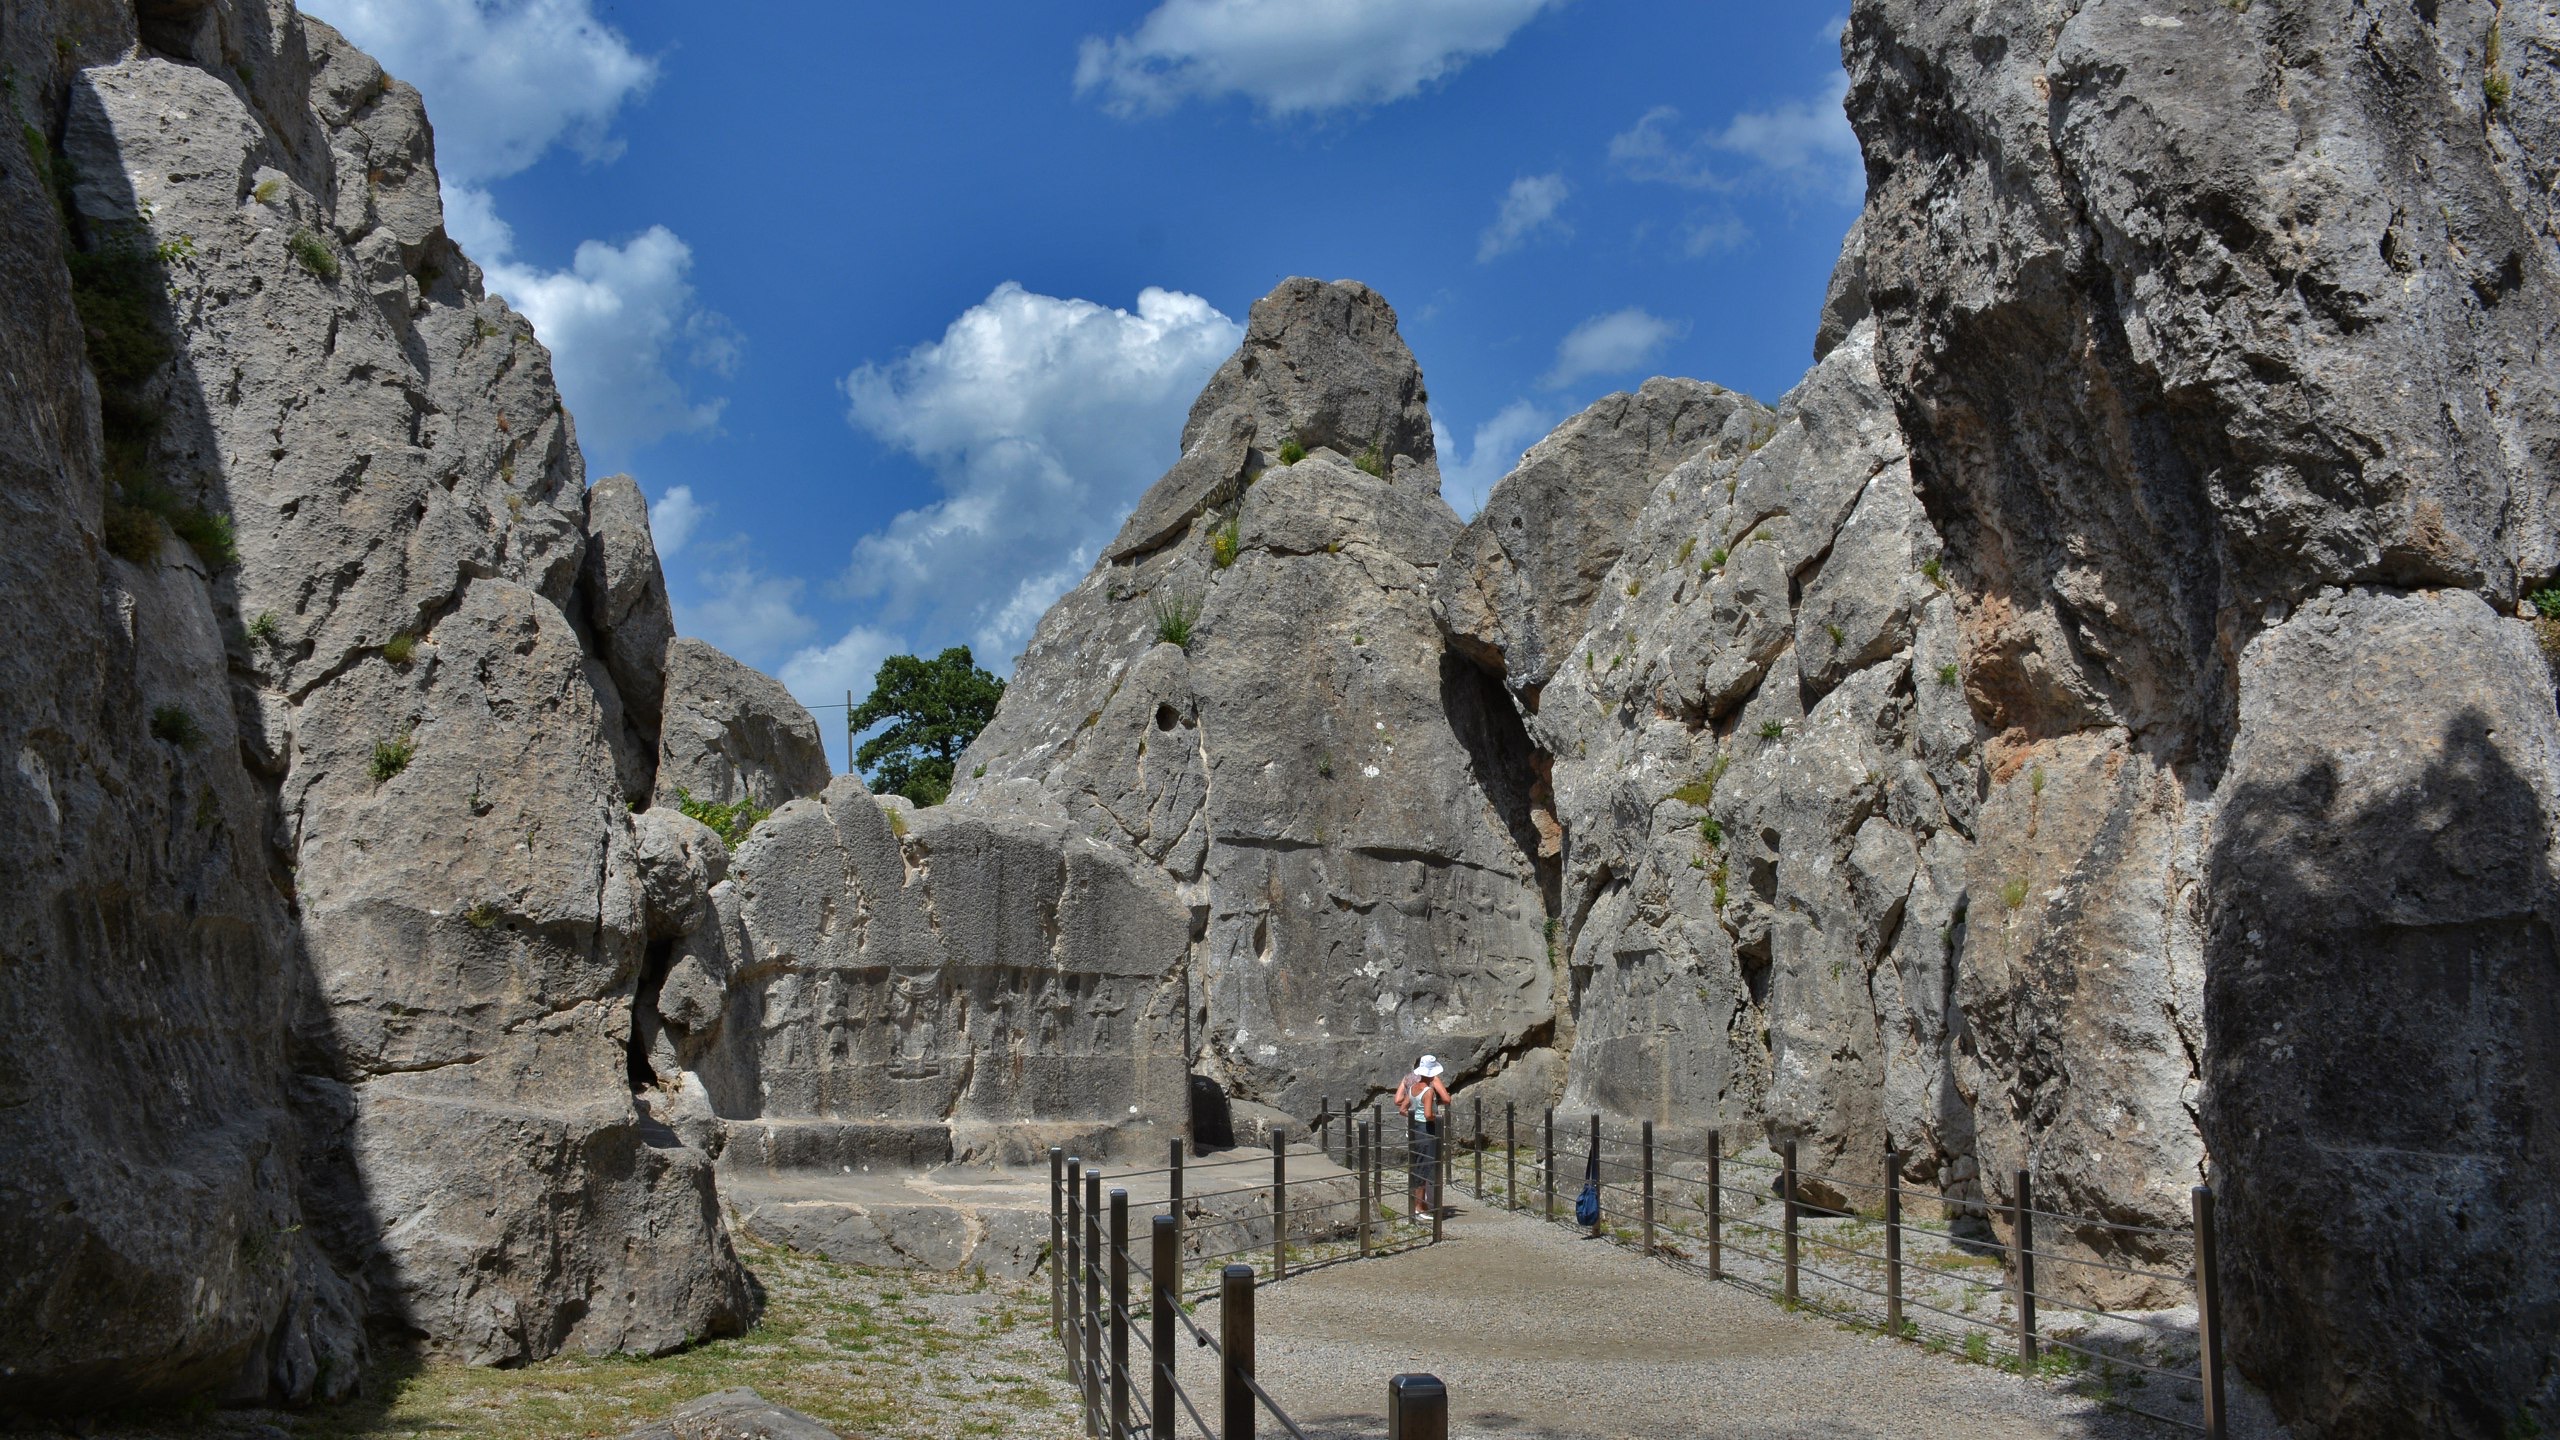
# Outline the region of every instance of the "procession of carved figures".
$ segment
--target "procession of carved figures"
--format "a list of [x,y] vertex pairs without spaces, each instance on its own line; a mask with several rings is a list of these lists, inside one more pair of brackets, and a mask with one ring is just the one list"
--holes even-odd
[[[984,1028],[972,1034],[972,987],[951,985],[946,971],[938,968],[891,968],[883,985],[854,980],[840,997],[840,1013],[850,1028],[877,1027],[886,1032],[886,1044],[867,1053],[885,1056],[887,1076],[898,1081],[923,1081],[944,1078],[963,1051],[1027,1049],[1035,1053],[1111,1052],[1114,1025],[1130,1008],[1124,987],[1155,987],[1160,979],[1077,974],[1058,970],[992,969],[969,972],[989,980],[985,1001],[977,1007]],[[834,1049],[837,1059],[848,1058],[842,1040]]]

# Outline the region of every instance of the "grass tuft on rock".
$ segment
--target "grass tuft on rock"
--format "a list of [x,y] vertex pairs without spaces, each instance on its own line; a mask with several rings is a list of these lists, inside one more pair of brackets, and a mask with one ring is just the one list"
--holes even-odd
[[150,733],[154,738],[181,748],[192,748],[203,741],[203,732],[189,710],[173,704],[154,707],[149,724]]
[[1240,550],[1240,519],[1231,518],[1211,532],[1212,563],[1214,567],[1221,570],[1228,568],[1235,562]]
[[1305,447],[1293,437],[1282,444],[1278,453],[1279,462],[1284,466],[1292,466],[1306,458],[1308,453]]
[[751,833],[754,827],[772,814],[770,807],[758,807],[750,797],[724,804],[696,799],[687,789],[676,790],[675,798],[680,812],[713,830],[732,851]]
[[324,242],[314,233],[306,229],[297,229],[288,240],[289,252],[308,272],[326,281],[335,282],[341,274],[339,261]]
[[415,742],[411,736],[404,734],[394,739],[378,742],[374,747],[368,765],[368,775],[377,784],[388,782],[406,769],[415,756]]
[[1157,638],[1160,643],[1170,643],[1188,650],[1202,605],[1201,597],[1181,594],[1157,594],[1152,601]]

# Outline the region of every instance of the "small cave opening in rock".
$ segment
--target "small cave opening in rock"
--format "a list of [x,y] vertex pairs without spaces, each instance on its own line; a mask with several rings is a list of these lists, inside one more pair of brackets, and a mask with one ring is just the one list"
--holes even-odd
[[626,1058],[627,1079],[634,1095],[656,1088],[657,1076],[649,1055],[664,1027],[657,1008],[662,988],[674,961],[675,940],[667,939],[649,941],[634,993],[632,1020]]
[[1531,739],[1501,680],[1452,651],[1444,650],[1440,662],[1441,698],[1451,730],[1466,751],[1471,779],[1491,804],[1536,876],[1547,915],[1558,915],[1561,903],[1561,857],[1545,844],[1536,820],[1549,762]]
[[1189,1079],[1189,1123],[1192,1153],[1196,1156],[1212,1151],[1234,1148],[1235,1140],[1232,1112],[1227,1094],[1217,1081],[1205,1075],[1193,1074]]

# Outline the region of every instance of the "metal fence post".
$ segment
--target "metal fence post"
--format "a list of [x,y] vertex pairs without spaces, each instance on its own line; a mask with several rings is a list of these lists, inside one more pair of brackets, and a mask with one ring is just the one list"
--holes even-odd
[[1150,1356],[1151,1381],[1149,1407],[1151,1435],[1173,1435],[1177,1309],[1180,1303],[1180,1288],[1174,1277],[1179,1273],[1179,1229],[1172,1215],[1157,1215],[1152,1222],[1152,1282]]
[[2209,1440],[2224,1440],[2227,1426],[2217,1265],[2218,1244],[2214,1191],[2208,1186],[2198,1185],[2191,1192],[2195,1230],[2196,1287],[2199,1322],[2199,1353],[2204,1429]]
[[1271,1136],[1273,1183],[1272,1209],[1273,1229],[1274,1280],[1285,1278],[1287,1273],[1287,1251],[1285,1129],[1274,1126]]
[[1439,1379],[1427,1373],[1399,1374],[1391,1379],[1388,1408],[1388,1440],[1447,1440],[1447,1397],[1445,1387]]
[[1080,1384],[1082,1372],[1082,1242],[1081,1207],[1083,1161],[1071,1156],[1065,1163],[1065,1237],[1063,1291],[1065,1306],[1064,1342],[1069,1376]]
[[2031,1372],[2037,1362],[2037,1343],[2034,1288],[2035,1280],[2033,1242],[2031,1179],[2028,1170],[2021,1168],[2014,1173],[2014,1237],[2016,1248],[2016,1275],[2017,1295],[2016,1336],[2021,1374]]
[[1781,1182],[1783,1206],[1783,1258],[1785,1299],[1792,1304],[1799,1299],[1799,1247],[1797,1182],[1797,1144],[1790,1139],[1783,1145]]
[[1122,1187],[1110,1191],[1110,1244],[1109,1265],[1110,1305],[1109,1434],[1113,1440],[1121,1440],[1129,1434],[1130,1398],[1129,1365],[1129,1319],[1128,1192]]
[[1722,1279],[1721,1250],[1721,1131],[1716,1129],[1708,1134],[1708,1275],[1711,1280]]
[[1555,1155],[1554,1110],[1551,1106],[1545,1110],[1543,1134],[1543,1155],[1542,1166],[1544,1198],[1544,1219],[1552,1224],[1555,1218]]
[[1886,1260],[1886,1318],[1888,1333],[1895,1338],[1903,1337],[1901,1198],[1900,1177],[1901,1153],[1888,1147],[1885,1159],[1885,1194],[1884,1205]]
[[1358,1254],[1364,1259],[1369,1256],[1371,1244],[1371,1208],[1373,1201],[1371,1186],[1370,1157],[1371,1137],[1366,1119],[1358,1124],[1356,1164]]
[[1084,1395],[1088,1433],[1100,1434],[1104,1394],[1103,1353],[1104,1264],[1102,1254],[1102,1206],[1101,1177],[1098,1170],[1087,1171],[1084,1212],[1085,1228],[1086,1300],[1084,1374]]
[[1443,1239],[1443,1218],[1447,1209],[1446,1187],[1450,1169],[1448,1122],[1453,1116],[1445,1112],[1440,1119],[1441,1132],[1434,1136],[1433,1157],[1429,1189],[1431,1205],[1431,1240],[1434,1245]]
[[1381,1108],[1373,1102],[1368,1130],[1370,1141],[1368,1162],[1372,1200],[1381,1221],[1381,1229],[1384,1230],[1385,1200],[1383,1181],[1385,1138]]
[[1223,1267],[1221,1281],[1221,1440],[1250,1440],[1254,1429],[1255,1399],[1246,1381],[1254,1367],[1254,1270],[1249,1264],[1231,1263]]
[[1175,1262],[1167,1287],[1178,1299],[1184,1288],[1182,1281],[1184,1232],[1187,1228],[1187,1216],[1185,1212],[1185,1141],[1178,1137],[1169,1142],[1169,1196],[1167,1210],[1174,1222]]
[[1506,1158],[1505,1162],[1506,1208],[1514,1212],[1519,1208],[1516,1190],[1516,1102],[1506,1101],[1505,1114]]
[[1320,1112],[1314,1123],[1314,1136],[1318,1153],[1330,1159],[1331,1121],[1331,1102],[1329,1097],[1320,1097]]
[[1641,1159],[1642,1197],[1642,1252],[1649,1256],[1656,1254],[1655,1233],[1655,1162],[1653,1121],[1642,1122]]
[[1064,1157],[1062,1148],[1053,1146],[1050,1150],[1050,1224],[1048,1266],[1052,1276],[1050,1320],[1053,1339],[1062,1334],[1064,1290],[1061,1267],[1064,1261],[1062,1188],[1064,1181]]
[[1483,1198],[1483,1154],[1485,1146],[1482,1099],[1479,1095],[1474,1102],[1473,1193],[1480,1202]]

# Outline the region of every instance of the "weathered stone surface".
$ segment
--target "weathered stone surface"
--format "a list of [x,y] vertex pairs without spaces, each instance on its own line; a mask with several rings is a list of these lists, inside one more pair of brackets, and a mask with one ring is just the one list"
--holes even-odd
[[1117,851],[1052,824],[934,807],[891,815],[848,775],[818,798],[787,804],[753,831],[710,898],[714,920],[679,946],[656,1007],[672,1039],[660,1077],[696,1076],[728,1130],[723,1166],[782,1171],[967,1159],[1025,1161],[1072,1137],[1092,1156],[1155,1148],[1165,1122],[1184,1113],[1184,968],[1190,923],[1168,880]]
[[[2053,10],[1860,0],[1848,27],[1849,103],[1872,185],[1848,277],[1879,323],[1879,368],[1908,434],[1917,491],[1945,539],[1970,706],[1996,736],[1966,932],[2012,938],[2019,1003],[1979,1011],[1983,1059],[2032,1069],[2031,1104],[1983,1120],[1986,1182],[2021,1152],[2070,1187],[2114,1184],[2074,1153],[2085,1134],[2157,1135],[2167,1103],[2121,1115],[2085,1104],[2082,1047],[2174,1072],[2169,1039],[2204,1056],[2203,1127],[2224,1204],[2234,1357],[2305,1431],[2344,1436],[2510,1433],[2560,1407],[2559,1286],[2548,1268],[2463,1260],[2546,1248],[2549,1211],[2520,1197],[2560,1191],[2547,1097],[2550,1093],[2548,906],[2549,692],[2516,673],[2515,599],[2560,572],[2560,395],[2547,339],[2560,294],[2549,175],[2560,132],[2548,78],[2560,18],[2548,6],[2082,5]],[[2440,838],[2416,815],[2458,793],[2459,823]],[[2200,1042],[2184,1000],[2201,972],[2207,1000]]]
[[664,699],[655,786],[662,803],[673,803],[679,790],[704,803],[728,804],[747,799],[767,809],[826,789],[832,773],[816,724],[806,709],[777,682],[701,641],[685,637],[666,646]]
[[1285,444],[1353,457],[1371,452],[1381,477],[1438,492],[1438,467],[1421,372],[1398,333],[1395,312],[1379,294],[1356,281],[1325,282],[1299,277],[1285,281],[1251,307],[1244,341],[1195,400],[1181,438],[1182,458],[1144,497],[1104,556],[1110,563],[1136,558],[1179,537],[1205,508],[1231,510],[1253,473],[1278,462]]
[[[48,24],[91,66],[25,97],[74,174],[61,218],[25,166],[6,164],[10,373],[59,379],[9,390],[11,490],[29,506],[23,554],[45,583],[10,582],[8,602],[104,596],[25,623],[31,667],[1,710],[17,758],[10,833],[42,838],[36,913],[10,928],[11,1019],[69,1048],[9,1087],[7,1154],[43,1218],[8,1227],[3,1272],[41,1286],[8,1309],[42,1316],[0,1380],[0,1406],[117,1403],[173,1392],[300,1399],[351,1385],[368,1319],[446,1356],[509,1362],[568,1348],[662,1350],[742,1322],[749,1302],[699,1154],[643,1123],[628,1088],[631,997],[645,935],[637,860],[605,727],[621,701],[571,615],[588,541],[580,463],[541,349],[445,237],[427,128],[415,93],[286,5],[151,7],[141,24],[50,9],[5,41],[37,40],[61,75]],[[133,339],[166,341],[168,359],[93,389],[79,360],[62,258],[66,233],[91,247],[157,248]],[[109,477],[231,521],[236,564],[169,542],[138,566],[98,548]]]
[[2560,1321],[2560,1288],[2540,1257],[2560,1243],[2560,1156],[2549,1113],[2560,1088],[2560,987],[2556,987],[2554,833],[2560,833],[2560,713],[2526,626],[2466,592],[2359,588],[2323,594],[2253,642],[2240,661],[2240,731],[2213,820],[2204,870],[2210,1127],[2225,1206],[2231,1321],[2251,1373],[2277,1379],[2340,1371],[2360,1378],[2342,1391],[2294,1396],[2325,1433],[2396,1434],[2413,1414],[2430,1434],[2513,1434],[2519,1384],[2544,1383]]
[[1519,691],[1543,686],[1583,632],[1593,597],[1661,477],[1731,426],[1744,438],[1765,410],[1747,397],[1698,381],[1657,377],[1632,394],[1611,394],[1567,421],[1529,452],[1468,525],[1435,579],[1434,593],[1453,644]]
[[[1543,1042],[1556,1017],[1555,978],[1544,937],[1546,901],[1533,853],[1526,746],[1499,687],[1448,656],[1428,599],[1432,576],[1460,528],[1429,469],[1420,380],[1382,302],[1363,288],[1290,281],[1256,306],[1253,333],[1194,411],[1195,432],[1244,387],[1293,376],[1289,428],[1312,452],[1294,465],[1271,464],[1236,495],[1198,513],[1180,538],[1099,566],[1043,619],[994,720],[964,758],[952,808],[1052,814],[1161,868],[1182,886],[1193,915],[1194,1063],[1241,1101],[1264,1101],[1307,1121],[1323,1098],[1366,1097],[1392,1085],[1422,1050],[1437,1050],[1462,1083]],[[1379,477],[1329,447],[1368,442],[1353,423],[1319,416],[1382,416],[1389,455],[1415,458]],[[1164,611],[1194,616],[1188,647],[1162,641]],[[1222,532],[1233,546],[1230,564],[1216,561]]]
[[594,635],[610,684],[621,713],[609,731],[630,804],[645,807],[652,791],[665,682],[666,652],[675,635],[671,606],[651,534],[645,499],[629,475],[613,475],[593,484],[585,496],[586,555],[581,580],[584,602],[582,618]]
[[741,1388],[714,1393],[676,1406],[665,1419],[626,1433],[622,1440],[841,1440],[840,1433],[801,1413],[766,1401],[753,1390]]

